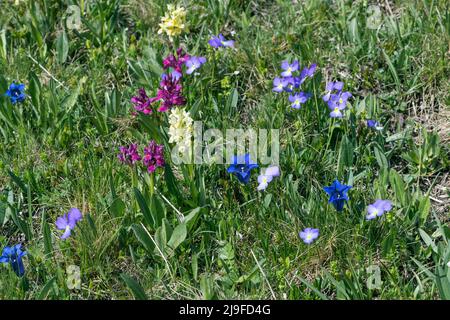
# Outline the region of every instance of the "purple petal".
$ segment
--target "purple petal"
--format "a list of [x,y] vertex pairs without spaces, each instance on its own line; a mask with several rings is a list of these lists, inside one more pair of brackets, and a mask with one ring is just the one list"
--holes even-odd
[[268,183],[260,183],[257,188],[258,191],[264,190],[268,187]]
[[68,217],[69,225],[72,227],[70,228],[74,228],[77,222],[82,219],[82,213],[76,208],[71,208],[68,213]]
[[266,169],[264,174],[268,176],[276,177],[280,175],[280,171],[278,166],[271,166]]
[[334,89],[340,91],[343,89],[343,84],[344,86],[343,82],[337,81],[339,82],[335,82],[334,85]]
[[222,41],[223,46],[228,47],[234,47],[234,40],[230,40],[226,41]]
[[67,239],[71,234],[71,228],[69,227],[65,229],[65,231],[61,237],[61,239]]
[[64,230],[67,226],[69,223],[69,222],[66,215],[61,216],[63,217],[58,217],[55,224],[56,224],[56,227],[60,230]]

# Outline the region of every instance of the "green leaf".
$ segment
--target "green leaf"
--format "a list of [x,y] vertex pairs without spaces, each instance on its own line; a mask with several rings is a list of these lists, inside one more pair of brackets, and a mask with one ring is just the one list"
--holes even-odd
[[388,168],[389,164],[388,165],[388,161],[381,147],[377,144],[375,144],[374,149],[374,153],[378,164],[380,168],[381,169]]
[[186,225],[185,223],[181,223],[175,228],[169,241],[168,244],[171,248],[175,250],[186,238],[187,234],[187,230]]
[[382,242],[382,248],[383,256],[387,256],[391,251],[393,247],[395,238],[395,234],[394,233],[390,233]]
[[193,254],[191,263],[193,276],[194,280],[197,281],[198,279],[198,254]]
[[154,242],[151,239],[148,232],[144,226],[135,224],[133,226],[132,224],[132,229],[136,237],[139,241],[149,253],[153,253],[155,246]]
[[126,207],[124,202],[119,198],[117,198],[113,200],[111,206],[110,205],[110,210],[114,216],[115,217],[122,217]]
[[40,292],[37,297],[37,300],[42,300],[46,299],[49,293],[54,287],[54,286],[57,276],[55,276],[49,280],[44,286]]
[[354,147],[350,139],[346,136],[345,135],[343,139],[342,140],[339,157],[339,172],[343,172],[341,171],[346,167],[351,167],[353,164],[353,159]]
[[200,290],[202,291],[203,297],[206,300],[210,300],[214,298],[214,290],[213,286],[214,282],[213,282],[212,278],[206,275],[201,275],[200,280]]
[[436,270],[437,274],[436,278],[436,282],[441,298],[445,300],[450,300],[450,283],[449,278],[446,273],[445,270],[445,266],[444,268],[439,266],[437,266]]
[[180,193],[176,179],[170,166],[167,162],[165,165],[164,172],[165,179],[168,190],[174,197],[178,201],[182,202],[182,197]]
[[386,53],[384,50],[382,51],[390,72],[395,82],[397,88],[397,92],[400,92],[401,90],[400,80],[399,79],[398,74],[390,58]]
[[12,179],[22,190],[24,194],[28,194],[28,189],[24,182],[12,172],[13,171],[8,170],[8,173]]
[[329,300],[328,297],[316,288],[309,282],[306,280],[300,277],[298,277],[299,280],[315,293],[323,300]]
[[234,112],[233,110],[237,108],[238,98],[238,92],[236,88],[234,88],[232,92],[228,97],[226,105],[226,113],[229,114],[233,113]]
[[436,276],[425,266],[420,262],[414,258],[412,256],[411,258],[417,265],[428,277],[434,281],[436,280]]
[[57,59],[58,63],[62,64],[66,61],[68,54],[69,48],[69,44],[66,32],[63,30],[59,35],[56,41],[56,43]]
[[401,176],[393,169],[390,170],[389,180],[392,188],[394,189],[397,200],[399,202],[404,206],[407,205],[405,199],[406,201],[405,190],[405,184]]
[[155,228],[155,222],[150,212],[148,205],[140,191],[136,188],[134,188],[135,197],[137,201],[141,211],[144,217],[144,219],[148,226]]
[[144,290],[140,284],[135,280],[131,277],[124,273],[120,275],[123,280],[131,291],[136,300],[147,300],[148,298]]
[[81,91],[81,86],[85,81],[83,77],[76,89],[72,90],[71,94],[65,97],[62,102],[61,104],[62,106],[61,107],[64,113],[69,114],[71,110],[75,105],[78,99],[78,97]]
[[399,140],[401,140],[405,139],[406,133],[405,131],[401,131],[403,132],[396,133],[391,135],[386,138],[386,142],[393,142]]
[[166,216],[166,209],[163,202],[161,201],[159,197],[155,195],[151,199],[150,213],[154,222],[155,222],[155,228],[161,226],[162,222],[162,221]]
[[428,198],[427,196],[422,198],[419,204],[419,217],[422,224],[426,221],[429,215],[431,207],[431,203],[429,197]]
[[6,211],[7,205],[6,205],[2,202],[0,202],[0,226],[4,225],[5,222],[6,224]]
[[192,210],[191,211],[188,215],[184,217],[183,223],[185,223],[188,231],[192,230],[196,222],[197,221],[202,208],[200,207],[199,207]]
[[47,256],[51,256],[53,251],[52,238],[50,228],[46,220],[46,214],[44,213],[42,217],[42,227],[41,225],[44,241],[44,249]]
[[432,239],[423,229],[419,228],[419,233],[422,239],[428,247],[431,247],[434,252],[437,253],[438,251],[437,247],[433,240]]
[[29,77],[29,86],[28,91],[32,101],[33,105],[39,108],[40,104],[40,100],[41,86],[39,78],[34,74],[35,73],[30,72]]

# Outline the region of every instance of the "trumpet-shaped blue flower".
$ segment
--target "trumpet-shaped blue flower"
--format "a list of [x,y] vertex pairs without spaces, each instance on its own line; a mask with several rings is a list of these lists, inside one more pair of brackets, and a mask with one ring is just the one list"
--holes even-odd
[[12,104],[14,104],[18,102],[23,102],[26,98],[25,91],[24,93],[25,88],[25,84],[17,84],[13,82],[14,83],[11,83],[7,91],[6,91],[5,95],[9,97]]
[[331,186],[327,186],[322,189],[330,196],[329,200],[330,201],[328,202],[333,204],[337,211],[342,211],[344,206],[345,202],[349,200],[347,192],[353,187],[346,185],[342,184],[336,179]]
[[9,263],[13,269],[17,276],[22,277],[25,273],[25,271],[22,259],[23,256],[26,255],[26,252],[21,250],[21,244],[14,245],[16,246],[10,247],[6,246],[3,250],[2,254],[0,257],[0,263]]
[[76,208],[71,208],[68,213],[63,215],[63,216],[57,218],[56,223],[56,227],[60,230],[64,230],[64,232],[62,236],[61,235],[61,239],[65,239],[69,237],[71,234],[71,232],[75,227],[78,221],[82,219],[82,213]]
[[228,167],[227,172],[235,175],[241,183],[247,184],[249,182],[251,170],[258,168],[258,165],[251,160],[250,155],[251,154],[245,154],[245,156],[233,156],[232,160],[232,164]]

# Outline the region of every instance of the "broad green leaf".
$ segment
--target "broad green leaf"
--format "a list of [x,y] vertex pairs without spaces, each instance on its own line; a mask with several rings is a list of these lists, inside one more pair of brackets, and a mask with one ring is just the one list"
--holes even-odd
[[431,203],[429,197],[427,196],[422,198],[419,204],[419,216],[422,224],[426,221],[430,212],[431,207]]
[[49,280],[44,286],[41,290],[37,298],[39,300],[45,300],[50,292],[54,287],[54,286],[57,276],[55,276]]
[[202,293],[203,297],[203,299],[208,300],[210,300],[214,298],[214,289],[213,287],[214,283],[211,277],[207,275],[201,275],[200,278],[200,289]]
[[69,48],[69,44],[66,32],[63,30],[59,35],[56,40],[56,41],[57,61],[61,64],[62,64],[66,61],[68,54]]
[[185,223],[188,231],[192,230],[196,222],[197,221],[202,209],[203,208],[200,207],[193,209],[188,215],[184,217],[183,223]]
[[134,224],[133,226],[132,224],[132,229],[136,237],[141,243],[144,247],[149,253],[153,253],[155,246],[154,242],[153,242],[148,233],[148,232],[143,225]]
[[175,250],[186,238],[187,234],[187,230],[186,225],[185,223],[181,223],[175,228],[169,241],[168,244],[171,248]]
[[42,230],[44,241],[44,247],[46,255],[50,257],[51,256],[53,252],[52,237],[51,233],[50,228],[46,220],[46,215],[44,212],[42,219]]
[[155,228],[155,222],[150,212],[148,205],[140,191],[136,188],[134,188],[135,197],[137,201],[141,211],[144,217],[144,219],[148,226]]
[[119,198],[117,198],[113,200],[111,205],[110,207],[110,211],[113,213],[114,217],[122,217],[126,207],[124,202]]
[[387,168],[389,167],[388,161],[383,151],[379,145],[377,144],[375,144],[374,149],[374,153],[378,164],[380,168],[380,169]]
[[140,284],[138,282],[128,275],[124,273],[120,275],[123,280],[131,291],[136,300],[147,300],[148,298],[144,290]]
[[350,139],[346,136],[343,137],[340,150],[339,167],[339,172],[343,172],[341,171],[346,167],[351,167],[353,164],[353,159],[354,147]]
[[311,283],[304,279],[300,277],[297,278],[311,290],[315,293],[323,300],[329,300],[328,297],[319,290],[312,285]]
[[405,200],[406,198],[405,194],[406,190],[405,184],[401,176],[393,169],[391,169],[390,172],[389,178],[391,187],[394,189],[397,200],[399,202],[404,206],[407,205]]
[[437,247],[433,240],[432,239],[423,229],[419,228],[419,233],[422,239],[429,248],[430,246],[435,253],[437,253],[438,252]]

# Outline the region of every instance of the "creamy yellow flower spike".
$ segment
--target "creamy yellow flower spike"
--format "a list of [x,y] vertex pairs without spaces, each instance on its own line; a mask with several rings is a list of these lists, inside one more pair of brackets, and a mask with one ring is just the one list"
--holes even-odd
[[166,12],[165,16],[161,18],[160,28],[157,34],[166,33],[171,41],[173,41],[173,37],[181,34],[185,28],[186,12],[184,8],[179,6],[176,7],[170,3],[167,8],[168,12]]
[[169,125],[170,123],[169,132],[169,143],[173,143],[177,144],[180,153],[190,152],[191,146],[191,141],[193,130],[193,120],[190,116],[188,112],[181,108],[172,108],[169,117]]

